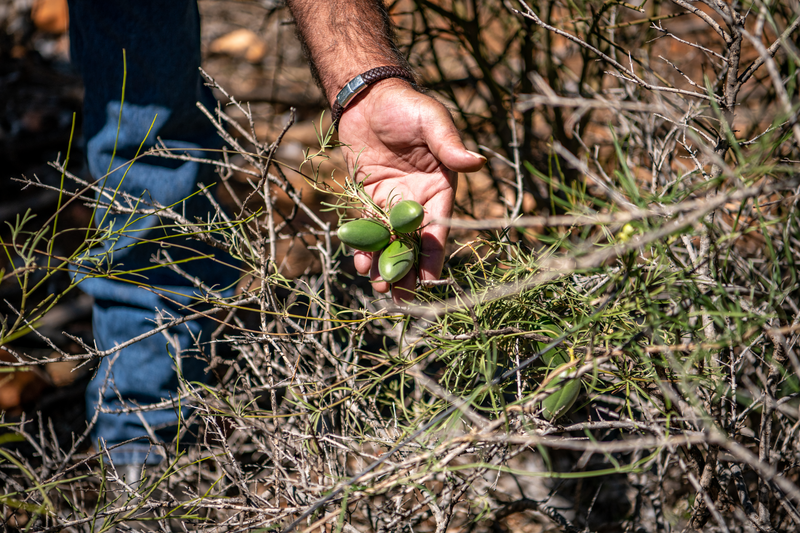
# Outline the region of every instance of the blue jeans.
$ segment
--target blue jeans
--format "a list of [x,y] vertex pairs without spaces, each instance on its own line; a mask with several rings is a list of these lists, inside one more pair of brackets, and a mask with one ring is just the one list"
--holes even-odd
[[[211,110],[217,105],[209,89],[202,84],[198,70],[200,63],[199,16],[195,0],[69,0],[70,30],[72,61],[82,74],[85,90],[83,127],[89,168],[93,179],[102,179],[112,169],[104,183],[107,190],[118,190],[165,205],[179,202],[198,190],[197,184],[211,185],[217,178],[209,166],[154,157],[138,160],[121,180],[125,170],[112,171],[134,157],[145,137],[144,151],[160,138],[168,146],[198,156],[210,157],[198,148],[218,148],[221,142],[209,121],[196,107],[198,100]],[[128,406],[152,404],[178,396],[175,354],[181,353],[180,370],[187,381],[205,381],[205,362],[190,356],[200,341],[207,340],[215,324],[210,320],[188,322],[125,347],[102,361],[87,391],[87,416],[91,420],[99,405],[111,409],[120,408],[119,394]],[[98,349],[106,351],[154,328],[159,309],[177,318],[203,309],[193,305],[201,291],[174,271],[161,267],[135,275],[98,276],[81,267],[76,275],[82,289],[95,298],[93,317],[94,334]],[[103,244],[94,254],[107,253],[107,266],[126,271],[154,267],[151,258],[160,248],[152,239],[167,239],[172,260],[190,259],[201,254],[213,255],[232,266],[226,267],[210,260],[193,260],[181,264],[182,269],[229,294],[238,274],[230,257],[190,239],[178,237],[153,215],[129,225],[118,239]],[[178,429],[178,407],[127,414],[100,414],[92,436],[110,446],[132,439],[140,439],[110,452],[117,464],[156,463],[163,458],[148,444],[146,427],[159,439],[169,443]],[[191,220],[197,215],[204,220],[212,205],[200,194],[176,208]],[[129,215],[109,214],[99,208],[94,219],[98,227],[118,229],[130,221]],[[119,121],[123,83],[123,48],[126,54],[127,69],[124,103]]]

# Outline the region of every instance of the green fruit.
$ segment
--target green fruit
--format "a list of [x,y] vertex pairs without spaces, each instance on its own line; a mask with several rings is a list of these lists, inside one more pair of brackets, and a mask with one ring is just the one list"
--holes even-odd
[[379,272],[383,280],[389,283],[394,283],[398,281],[402,278],[409,272],[415,261],[415,253],[414,248],[399,240],[395,240],[382,252],[379,261]]
[[576,401],[581,389],[581,383],[579,379],[572,379],[570,380],[565,377],[557,377],[546,388],[547,391],[558,386],[558,389],[547,397],[542,403],[544,417],[553,420],[567,413]]
[[382,224],[373,220],[367,219],[360,219],[346,223],[339,227],[337,234],[340,240],[347,245],[360,251],[375,252],[384,248],[390,240],[390,232],[388,228]]
[[[542,402],[543,415],[550,420],[554,420],[568,412],[575,402],[581,390],[581,384],[580,379],[568,379],[566,375],[568,370],[557,376],[546,386],[545,390],[557,389]],[[541,360],[549,377],[554,370],[570,361],[569,356],[563,348],[556,347],[541,355]],[[547,321],[541,325],[541,333],[556,338],[562,334],[561,328]],[[538,342],[538,351],[550,343]]]
[[390,213],[389,220],[392,228],[395,232],[402,233],[408,233],[416,231],[420,226],[424,217],[423,207],[417,202],[412,200],[406,200],[400,202],[394,206]]
[[[548,372],[570,360],[565,352],[562,344],[551,349],[540,356],[539,362]],[[537,326],[533,331],[538,334],[547,336],[553,339],[558,338],[563,332],[560,327],[545,317]],[[540,353],[551,342],[534,341],[531,347]]]

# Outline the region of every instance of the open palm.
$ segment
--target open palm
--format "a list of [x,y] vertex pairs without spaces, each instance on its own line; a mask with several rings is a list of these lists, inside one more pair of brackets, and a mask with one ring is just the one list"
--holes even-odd
[[[465,149],[448,111],[437,100],[416,91],[403,81],[390,79],[377,83],[347,109],[340,121],[339,140],[346,145],[344,152],[349,168],[355,170],[355,178],[363,181],[365,190],[379,206],[402,199],[416,200],[425,208],[419,262],[419,273],[413,270],[393,286],[393,296],[396,302],[410,299],[418,276],[422,280],[439,279],[444,261],[444,249],[449,227],[428,223],[432,220],[452,216],[458,172],[479,171],[486,159]],[[387,292],[391,286],[380,279],[377,267],[378,253],[356,252],[355,265],[360,274],[370,275],[378,292]]]

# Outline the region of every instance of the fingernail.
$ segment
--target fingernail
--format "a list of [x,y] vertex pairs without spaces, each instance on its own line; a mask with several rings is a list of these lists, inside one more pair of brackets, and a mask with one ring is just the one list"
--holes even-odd
[[468,150],[467,151],[467,152],[478,158],[482,159],[483,161],[487,161],[487,158],[481,154]]

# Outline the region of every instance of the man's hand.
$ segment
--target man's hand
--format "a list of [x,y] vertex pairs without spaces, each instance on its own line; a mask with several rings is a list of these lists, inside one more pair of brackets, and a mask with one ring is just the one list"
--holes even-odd
[[[477,171],[485,162],[485,158],[466,150],[447,110],[435,100],[417,92],[406,82],[395,79],[385,79],[371,85],[346,107],[339,124],[339,140],[346,144],[345,155],[351,173],[356,167],[355,178],[364,180],[366,190],[379,205],[384,205],[390,197],[416,200],[426,209],[425,221],[452,215],[457,172]],[[393,40],[392,22],[382,0],[287,0],[314,74],[331,104],[340,90],[356,76],[374,68],[384,66],[407,67]],[[419,277],[423,280],[437,279],[442,269],[448,227],[428,226],[422,230]],[[364,274],[371,273],[377,291],[388,292],[388,284],[378,280],[376,255],[357,252],[355,260],[357,269]],[[410,299],[417,274],[412,272],[395,284],[394,298],[397,302]]]
[[[348,146],[343,148],[349,169],[357,180],[363,180],[365,190],[379,206],[384,207],[388,201],[417,200],[425,209],[419,258],[419,272],[413,270],[393,286],[393,298],[398,302],[410,299],[417,280],[435,280],[440,276],[444,261],[444,248],[449,230],[446,226],[428,224],[433,219],[450,217],[452,213],[458,172],[473,172],[481,169],[486,160],[483,156],[466,150],[447,110],[437,100],[415,91],[407,82],[388,78],[373,85],[349,105],[339,121],[339,140]],[[363,275],[369,274],[377,291],[388,292],[389,284],[381,280],[377,266],[379,253],[355,252],[355,267]]]

